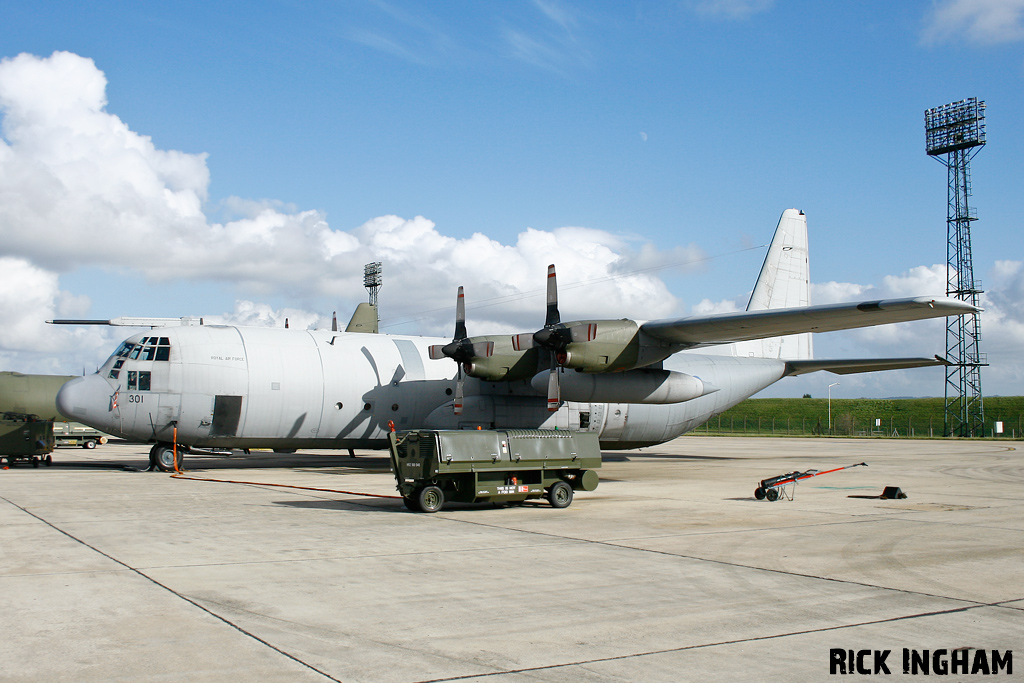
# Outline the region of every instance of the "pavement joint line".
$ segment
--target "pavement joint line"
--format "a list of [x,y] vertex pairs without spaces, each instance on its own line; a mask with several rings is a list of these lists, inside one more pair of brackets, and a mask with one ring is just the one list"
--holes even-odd
[[155,585],[204,612],[255,641],[291,660],[328,679],[337,683],[344,683],[338,679],[250,632],[192,599],[178,592],[136,568],[91,545],[36,514],[1,495],[2,500],[78,543],[134,573]]
[[476,674],[421,680],[414,683],[440,683],[477,678],[485,678],[579,666],[583,666],[609,662],[723,646],[735,645],[805,635],[830,632],[875,625],[965,612],[987,607],[1002,607],[1006,600],[994,603],[982,603],[943,610],[904,615],[882,619],[781,633],[708,643],[703,643],[664,649],[570,662],[521,668],[513,670],[497,671],[487,674]]
[[[472,520],[458,519],[440,515],[430,515],[427,519],[445,520],[457,523],[469,524],[508,531],[562,539],[568,542],[603,545],[622,549],[663,555],[671,557],[741,568],[770,573],[858,586],[936,599],[941,599],[968,603],[972,605],[981,606],[988,604],[968,599],[933,594],[920,591],[915,591],[874,584],[768,568],[693,556],[652,549],[640,548],[616,542],[577,538],[558,534],[506,527]],[[878,519],[856,519],[849,522],[825,522],[814,525],[800,525],[802,526],[821,526],[881,521]],[[926,520],[914,520],[930,524],[940,523]],[[352,504],[370,507],[365,504],[353,501]],[[781,527],[777,530],[784,530],[791,527]]]
[[413,551],[401,553],[371,554],[344,556],[314,557],[257,561],[206,563],[179,565],[150,565],[142,568],[148,570],[233,566],[277,564],[284,563],[371,559],[451,554],[485,552],[490,551],[523,550],[533,548],[540,548],[545,549],[558,547],[560,545],[569,545],[573,543],[574,539],[566,539],[560,543],[492,546],[476,548],[450,549],[446,550],[442,549],[425,551]]
[[514,531],[522,533],[540,535],[571,540],[586,544],[603,545],[628,550],[702,562],[763,572],[863,587],[929,598],[968,603],[974,606],[984,606],[997,603],[985,603],[968,599],[934,594],[856,581],[769,568],[688,555],[661,550],[637,547],[616,542],[576,538],[548,532],[542,532],[508,528],[471,520],[450,520],[452,521]]

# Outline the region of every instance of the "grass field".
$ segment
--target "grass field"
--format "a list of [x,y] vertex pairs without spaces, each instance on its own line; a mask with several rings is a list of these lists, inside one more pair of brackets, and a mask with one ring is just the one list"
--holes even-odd
[[[944,428],[944,398],[903,399],[833,399],[831,403],[832,434],[844,436],[911,437],[942,437]],[[743,402],[695,430],[696,434],[743,434],[808,435],[829,433],[829,400],[813,398],[791,399],[755,399]],[[1024,423],[1024,396],[1009,397],[985,397],[983,401],[985,418],[985,437],[993,436],[996,421],[1002,421],[1004,433],[997,438],[1022,438]]]

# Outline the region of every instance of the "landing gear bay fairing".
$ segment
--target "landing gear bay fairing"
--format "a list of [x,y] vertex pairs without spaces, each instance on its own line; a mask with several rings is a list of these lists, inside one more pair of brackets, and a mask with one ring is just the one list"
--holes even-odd
[[[168,451],[174,442],[186,448],[388,448],[389,422],[399,429],[555,429],[594,432],[604,449],[629,449],[661,443],[683,434],[784,377],[822,370],[841,374],[944,364],[940,358],[814,360],[810,334],[971,313],[977,309],[955,299],[926,297],[810,306],[806,217],[791,208],[783,213],[746,311],[640,323],[629,319],[561,322],[554,267],[549,268],[547,316],[540,330],[517,335],[468,336],[461,289],[459,294],[454,339],[331,331],[190,324],[159,328],[127,338],[95,374],[70,380],[57,394],[60,412],[106,433],[154,443],[154,453]],[[713,346],[718,353],[696,353],[692,350]],[[165,468],[167,457],[153,463]]]

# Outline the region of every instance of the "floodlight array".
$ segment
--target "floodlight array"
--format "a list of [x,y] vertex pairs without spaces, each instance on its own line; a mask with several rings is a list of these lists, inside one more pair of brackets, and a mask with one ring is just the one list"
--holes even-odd
[[369,291],[369,303],[373,306],[377,306],[378,302],[378,293],[382,286],[382,262],[374,262],[364,265],[364,287]]
[[925,111],[926,151],[928,155],[936,156],[955,151],[985,144],[985,102],[973,97],[967,99],[933,108]]
[[368,288],[375,287],[380,287],[382,284],[382,262],[372,262],[374,263],[369,263],[364,266],[364,287]]

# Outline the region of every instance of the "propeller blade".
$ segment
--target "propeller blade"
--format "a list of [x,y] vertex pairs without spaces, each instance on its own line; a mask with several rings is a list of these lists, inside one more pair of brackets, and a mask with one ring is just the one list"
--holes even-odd
[[571,340],[574,342],[588,342],[596,339],[597,327],[597,323],[584,324],[574,325],[569,328],[571,336]]
[[464,291],[463,286],[459,286],[458,291],[456,313],[456,320],[455,331],[453,341],[464,340],[468,336],[465,322],[465,314]]
[[429,348],[429,358],[435,360],[446,358],[446,356],[443,351],[446,345],[430,345]]
[[461,415],[463,411],[464,391],[464,381],[461,366],[460,367],[456,387],[454,403],[454,415]]
[[555,264],[550,264],[548,268],[547,283],[547,310],[545,326],[558,324],[560,320],[558,309],[557,294],[557,286],[555,268]]
[[338,330],[338,324],[336,312],[335,311],[332,315],[332,324],[331,331],[333,332],[337,332]]
[[524,334],[520,334],[513,336],[512,341],[513,347],[515,351],[522,351],[534,347],[534,333],[526,333]]
[[547,394],[547,401],[548,411],[555,412],[559,409],[560,403],[560,388],[558,376],[558,368],[553,365],[549,378]]
[[469,345],[471,349],[471,353],[473,357],[481,357],[485,358],[493,355],[494,347],[494,342],[488,341],[490,342],[477,342]]

